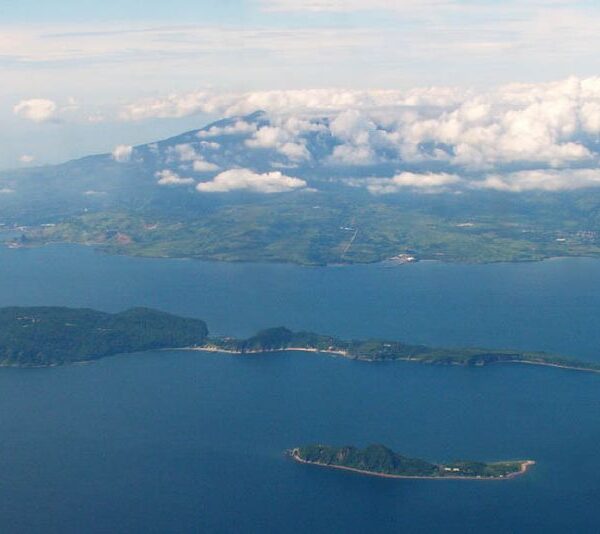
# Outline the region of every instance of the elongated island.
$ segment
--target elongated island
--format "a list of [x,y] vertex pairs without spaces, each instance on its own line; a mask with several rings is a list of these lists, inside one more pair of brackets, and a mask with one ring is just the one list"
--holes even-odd
[[488,463],[471,461],[461,461],[442,464],[434,464],[424,460],[406,457],[395,452],[380,444],[375,444],[362,449],[350,446],[336,447],[325,445],[310,445],[293,448],[288,452],[291,458],[300,463],[343,470],[368,475],[389,478],[446,479],[481,480],[507,480],[523,474],[536,462],[531,460],[509,461]]
[[537,351],[518,351],[467,347],[463,348],[439,348],[408,344],[398,341],[377,339],[355,340],[344,340],[336,337],[308,332],[294,332],[282,326],[259,331],[256,335],[246,339],[226,338],[207,338],[205,343],[196,349],[242,355],[286,351],[317,352],[357,360],[373,362],[392,361],[407,361],[439,365],[481,366],[500,363],[527,364],[557,367],[567,369],[592,372],[600,372],[600,364],[572,359]]
[[323,354],[368,362],[405,361],[442,365],[483,366],[497,363],[542,365],[591,372],[600,372],[600,363],[580,361],[540,352],[531,352],[477,348],[435,348],[382,339],[350,340],[309,332],[295,332],[283,327],[265,329],[246,339],[227,337],[209,337],[207,325],[201,319],[186,318],[147,308],[135,308],[118,313],[108,313],[90,309],[79,309],[60,307],[0,307],[0,366],[31,367],[42,367],[95,360],[107,356],[152,350],[171,349],[206,351],[243,355],[298,351]]

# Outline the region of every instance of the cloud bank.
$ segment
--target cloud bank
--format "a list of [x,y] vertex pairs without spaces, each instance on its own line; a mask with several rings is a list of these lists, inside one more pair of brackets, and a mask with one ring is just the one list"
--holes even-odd
[[[209,109],[230,117],[198,132],[195,142],[171,148],[173,161],[185,172],[209,173],[224,170],[210,181],[198,184],[198,192],[222,192],[242,189],[260,192],[279,192],[307,186],[306,181],[281,174],[277,169],[298,169],[304,179],[307,169],[335,170],[341,181],[379,195],[404,192],[439,193],[467,190],[492,190],[515,193],[534,191],[559,192],[600,186],[600,77],[573,78],[536,84],[508,84],[488,91],[443,87],[417,88],[405,91],[395,90],[358,91],[326,89],[220,94],[201,92],[153,100],[148,107],[143,100],[122,109],[122,120],[138,120],[156,115],[160,117],[179,116]],[[260,161],[268,163],[270,169],[255,170]]]
[[[405,91],[340,91],[334,90],[278,91],[222,95],[194,93],[148,102],[142,101],[125,107],[120,114],[124,120],[137,120],[153,117],[179,117],[209,110],[229,117],[265,109],[272,124],[257,130],[255,125],[240,121],[228,126],[213,128],[200,134],[206,138],[222,135],[253,133],[246,143],[248,148],[273,148],[295,160],[308,159],[302,136],[307,132],[326,128],[338,142],[331,159],[339,164],[358,165],[393,160],[413,163],[435,161],[472,169],[490,169],[502,165],[529,163],[557,167],[596,159],[596,151],[590,144],[590,139],[600,135],[600,77],[583,79],[572,78],[557,82],[538,84],[511,84],[486,92],[435,87]],[[326,117],[329,124],[311,122],[316,117]]]

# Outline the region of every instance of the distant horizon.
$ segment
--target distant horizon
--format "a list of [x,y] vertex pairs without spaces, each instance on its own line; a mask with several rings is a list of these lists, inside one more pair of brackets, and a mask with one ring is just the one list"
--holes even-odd
[[[56,163],[98,152],[108,151],[120,144],[135,145],[199,127],[226,114],[220,105],[193,106],[200,92],[215,95],[259,94],[272,91],[287,92],[328,91],[332,93],[388,91],[409,92],[415,88],[452,88],[464,100],[471,94],[487,93],[507,84],[546,84],[574,78],[583,80],[600,74],[594,52],[599,44],[600,6],[590,1],[510,1],[499,4],[485,0],[374,0],[311,0],[304,2],[285,0],[172,1],[120,2],[113,0],[94,2],[26,0],[0,8],[0,64],[5,74],[0,92],[0,119],[4,126],[0,140],[0,169],[7,169]],[[151,102],[163,108],[132,114],[127,111]]]

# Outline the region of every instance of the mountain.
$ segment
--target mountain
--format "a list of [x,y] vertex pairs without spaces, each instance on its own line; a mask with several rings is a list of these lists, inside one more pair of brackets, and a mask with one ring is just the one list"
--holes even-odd
[[594,187],[567,191],[528,191],[517,193],[481,187],[484,174],[443,163],[439,154],[453,147],[420,145],[421,156],[406,159],[391,149],[390,134],[383,126],[358,128],[355,122],[323,117],[272,117],[260,112],[245,116],[228,118],[168,139],[134,147],[120,146],[111,154],[93,155],[59,165],[0,173],[0,225],[29,227],[13,246],[59,241],[93,244],[109,252],[150,256],[169,256],[230,261],[280,261],[307,264],[370,262],[393,258],[475,262],[536,260],[556,256],[600,254],[600,195]]

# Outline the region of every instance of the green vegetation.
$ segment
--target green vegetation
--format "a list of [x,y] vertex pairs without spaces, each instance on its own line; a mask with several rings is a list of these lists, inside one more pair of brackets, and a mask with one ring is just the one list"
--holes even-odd
[[72,362],[92,360],[110,355],[173,347],[185,347],[204,343],[207,333],[206,323],[199,320],[182,318],[158,311],[142,308],[136,308],[121,313],[111,314],[88,309],[74,309],[58,307],[38,307],[34,308],[11,307],[0,309],[0,366],[48,366]]
[[497,195],[494,200],[473,198],[447,199],[442,206],[437,199],[415,197],[388,199],[339,191],[334,193],[294,193],[274,198],[253,198],[242,203],[218,204],[213,208],[195,211],[183,209],[177,215],[159,210],[94,211],[60,220],[55,227],[33,229],[28,236],[35,243],[62,241],[94,245],[110,253],[156,257],[187,257],[207,260],[288,262],[307,265],[378,262],[403,254],[409,254],[421,260],[434,259],[450,262],[532,261],[557,256],[600,256],[600,236],[595,208],[569,208],[571,204],[565,198],[562,204],[544,198],[529,202],[522,197],[508,201]]
[[346,341],[335,337],[306,332],[293,332],[283,327],[262,330],[254,336],[244,340],[232,338],[212,338],[207,341],[206,348],[238,353],[252,353],[294,349],[334,353],[352,359],[368,361],[384,361],[405,360],[431,364],[446,365],[482,366],[497,363],[524,363],[565,367],[572,369],[600,372],[600,364],[579,361],[539,352],[531,352],[504,350],[495,350],[475,348],[433,348],[421,345],[411,345],[400,342],[375,339]]
[[354,470],[368,474],[396,477],[457,478],[477,478],[488,479],[509,478],[518,474],[524,473],[531,463],[524,461],[513,461],[489,463],[468,461],[462,461],[443,464],[435,464],[420,459],[408,458],[397,453],[382,445],[377,444],[361,449],[352,446],[336,447],[324,445],[310,445],[296,448],[291,451],[291,455],[295,460],[316,465]]
[[523,363],[556,366],[585,371],[600,372],[600,364],[579,361],[539,352],[526,352],[469,348],[459,349],[437,348],[376,339],[346,341],[335,337],[308,332],[295,332],[283,327],[266,329],[247,339],[209,337],[206,325],[202,320],[185,318],[146,308],[136,308],[116,314],[105,313],[89,309],[75,309],[59,307],[0,307],[0,365],[23,366],[44,366],[92,360],[111,355],[165,348],[192,348],[241,354],[299,350],[328,353],[362,361],[396,361],[401,360],[442,365],[482,366],[497,363]]

